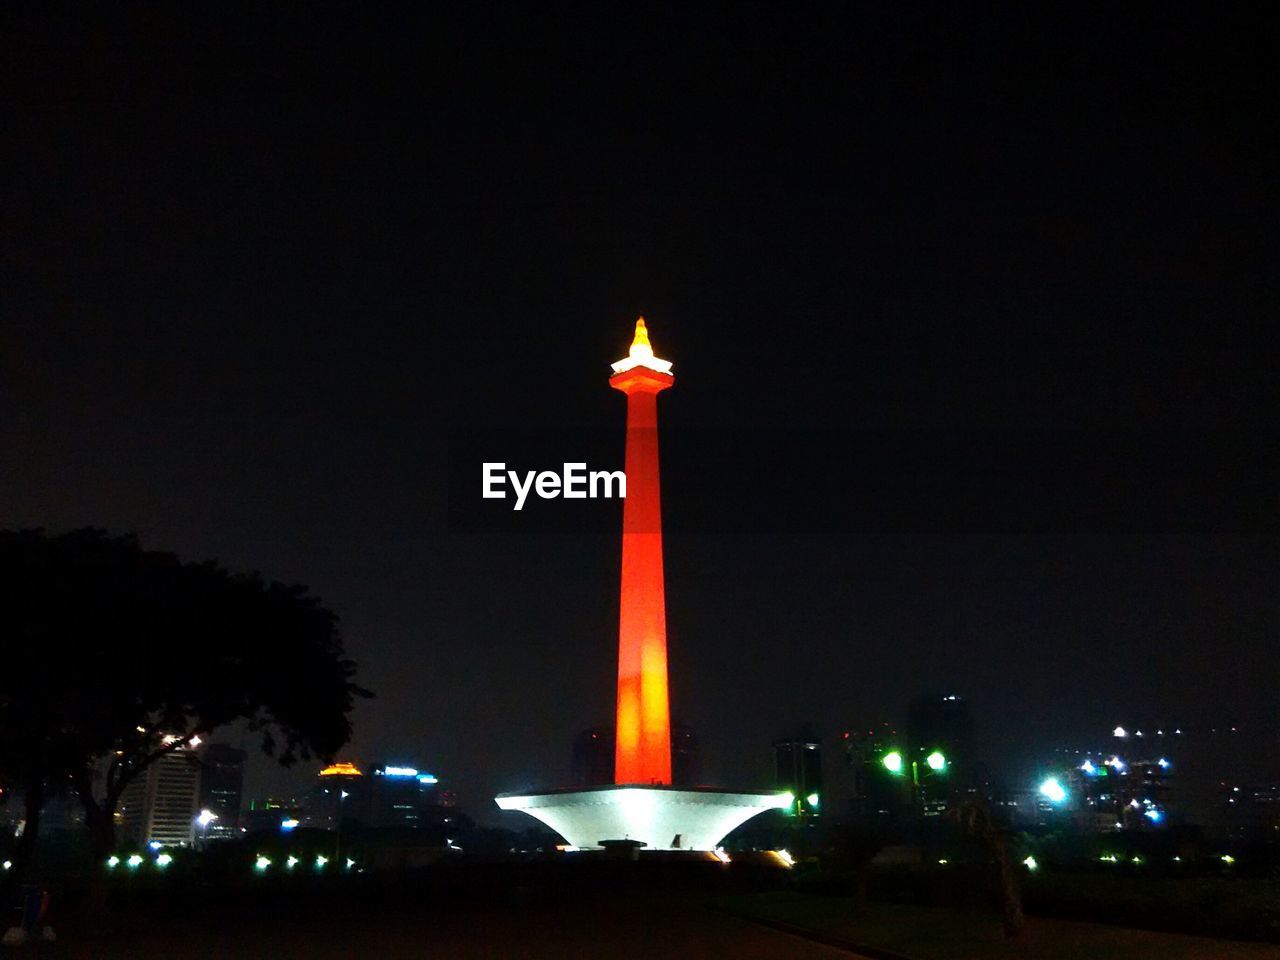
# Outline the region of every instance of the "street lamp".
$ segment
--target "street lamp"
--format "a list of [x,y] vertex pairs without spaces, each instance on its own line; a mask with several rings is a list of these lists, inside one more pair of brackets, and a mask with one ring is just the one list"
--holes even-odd
[[1067,795],[1066,791],[1059,780],[1055,777],[1049,777],[1042,782],[1039,787],[1039,793],[1053,803],[1058,804],[1064,801]]
[[[903,776],[905,772],[905,761],[900,751],[893,750],[883,756],[880,761],[888,771],[895,776]],[[924,761],[928,768],[937,774],[945,771],[948,762],[946,757],[940,750],[934,750],[925,757]],[[920,761],[912,758],[911,765],[911,779],[912,801],[914,805],[920,786]]]
[[201,828],[202,847],[207,846],[208,830],[211,823],[219,819],[218,815],[206,808],[202,809],[196,820],[197,825]]

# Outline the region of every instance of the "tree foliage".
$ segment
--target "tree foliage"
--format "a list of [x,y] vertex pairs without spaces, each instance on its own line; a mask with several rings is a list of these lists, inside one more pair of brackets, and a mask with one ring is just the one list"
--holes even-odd
[[112,815],[125,786],[155,760],[226,724],[241,721],[261,736],[263,749],[284,764],[311,757],[328,759],[351,737],[350,713],[357,697],[370,695],[354,683],[355,665],[345,655],[336,615],[303,587],[268,581],[256,574],[234,574],[211,562],[189,564],[170,554],[143,550],[135,538],[88,529],[57,536],[37,531],[0,531],[0,623],[6,660],[0,670],[0,779],[40,790],[73,785],[101,842],[110,843]]

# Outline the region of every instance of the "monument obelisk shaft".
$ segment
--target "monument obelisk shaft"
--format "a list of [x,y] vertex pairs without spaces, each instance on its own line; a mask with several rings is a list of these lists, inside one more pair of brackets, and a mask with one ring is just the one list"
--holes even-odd
[[657,418],[657,394],[674,383],[670,363],[654,357],[644,320],[639,318],[629,357],[614,364],[610,385],[628,396],[625,460],[626,494],[623,510],[622,562],[615,768],[616,784],[671,784],[671,758]]

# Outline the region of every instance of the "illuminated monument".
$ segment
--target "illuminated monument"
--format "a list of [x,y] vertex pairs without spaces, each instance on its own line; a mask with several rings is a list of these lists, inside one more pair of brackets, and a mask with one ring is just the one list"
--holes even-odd
[[760,811],[791,806],[791,794],[724,791],[710,788],[678,789],[671,787],[671,753],[657,421],[657,394],[673,385],[672,364],[654,356],[644,318],[640,318],[628,356],[614,364],[610,385],[628,396],[625,457],[626,489],[623,522],[615,767],[614,785],[525,795],[501,795],[495,800],[502,809],[527,812],[561,834],[572,847],[591,848],[608,841],[631,841],[652,849],[711,850],[731,830]]

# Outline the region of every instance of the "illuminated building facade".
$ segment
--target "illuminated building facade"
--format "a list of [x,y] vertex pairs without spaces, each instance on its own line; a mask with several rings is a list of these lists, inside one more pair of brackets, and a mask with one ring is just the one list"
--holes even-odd
[[438,778],[431,773],[403,765],[380,765],[374,768],[372,777],[369,781],[370,795],[369,800],[370,826],[377,828],[421,828],[439,819],[434,813],[438,808],[437,796]]
[[672,740],[668,687],[665,598],[660,496],[657,395],[674,384],[671,362],[655,357],[645,321],[638,319],[629,356],[613,364],[609,385],[627,396],[627,424],[625,453],[626,493],[623,516],[617,691],[613,784],[527,795],[501,795],[495,800],[502,809],[527,812],[560,833],[571,847],[590,848],[611,841],[630,841],[652,849],[711,850],[731,829],[764,810],[789,807],[794,799],[790,793],[755,793],[673,787]]
[[[1061,810],[1077,828],[1092,832],[1154,830],[1166,826],[1171,818],[1172,780],[1171,763],[1165,759],[1126,760],[1115,754],[1109,757],[1085,757],[1065,778],[1066,797]],[[1043,794],[1039,799],[1042,824],[1054,822],[1055,804]]]
[[194,839],[200,789],[200,765],[194,748],[180,748],[169,753],[149,765],[146,770],[128,784],[121,797],[122,839],[127,843],[139,846],[155,842],[163,846],[192,846]]
[[303,825],[323,829],[336,830],[340,823],[373,828],[421,828],[442,820],[438,778],[433,774],[413,766],[385,763],[366,767],[348,760],[329,765],[320,771],[315,785],[305,799]]
[[316,783],[304,798],[303,826],[335,831],[341,823],[349,821],[363,824],[368,822],[370,792],[364,770],[355,762],[341,761],[330,764],[319,771]]

